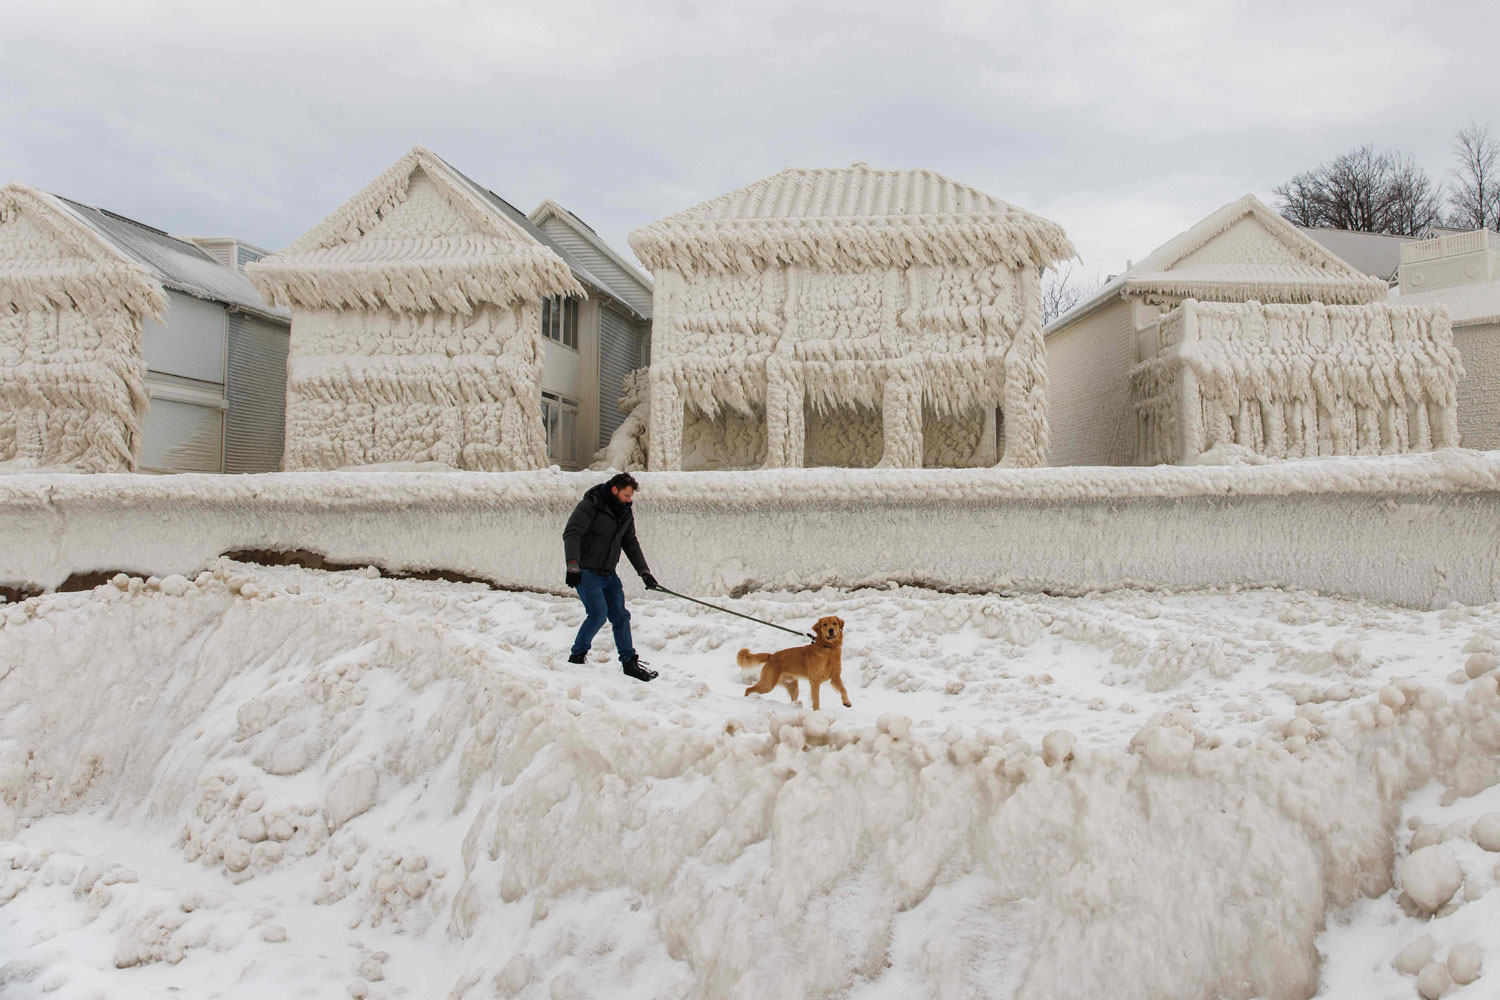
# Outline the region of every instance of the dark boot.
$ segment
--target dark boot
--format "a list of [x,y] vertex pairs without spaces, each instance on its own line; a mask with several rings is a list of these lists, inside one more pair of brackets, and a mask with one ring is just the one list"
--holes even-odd
[[657,672],[650,669],[641,663],[637,655],[622,661],[623,672],[628,676],[644,682],[648,682],[658,676]]
[[587,653],[569,653],[568,662],[574,664],[582,664],[586,662]]

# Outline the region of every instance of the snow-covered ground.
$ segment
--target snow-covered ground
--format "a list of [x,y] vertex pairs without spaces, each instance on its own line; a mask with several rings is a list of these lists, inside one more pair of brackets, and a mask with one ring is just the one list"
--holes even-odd
[[[853,708],[825,689],[821,714],[788,703],[785,692],[746,698],[736,650],[782,648],[793,637],[657,594],[632,602],[637,646],[662,677],[644,686],[619,673],[606,627],[585,667],[565,662],[581,610],[574,598],[223,562],[197,580],[132,581],[0,607],[0,994],[9,997],[796,997],[1416,997],[1419,980],[1392,967],[1398,952],[1430,934],[1431,954],[1405,956],[1431,988],[1449,966],[1463,976],[1469,941],[1500,963],[1499,816],[1500,748],[1500,606],[1423,611],[1281,591],[974,596],[911,589],[757,593],[725,604],[800,629],[827,613],[847,620],[844,674]],[[1445,995],[1470,1000],[1500,992],[1489,972]]]

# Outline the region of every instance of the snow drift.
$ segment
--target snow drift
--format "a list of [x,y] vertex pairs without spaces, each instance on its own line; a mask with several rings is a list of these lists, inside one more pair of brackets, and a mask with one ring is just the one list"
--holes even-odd
[[[220,564],[194,581],[125,579],[87,593],[35,598],[0,615],[0,834],[27,840],[1,846],[0,899],[89,922],[121,978],[90,963],[90,952],[18,937],[0,971],[9,995],[164,993],[173,967],[200,950],[243,958],[231,995],[264,995],[268,978],[320,982],[346,953],[351,996],[383,996],[392,983],[426,996],[818,996],[887,989],[902,995],[1047,997],[1310,997],[1318,986],[1317,937],[1331,911],[1392,890],[1403,800],[1431,781],[1467,797],[1500,779],[1500,701],[1492,668],[1454,682],[1454,694],[1413,681],[1276,720],[1232,744],[1198,725],[1186,706],[1147,718],[1127,745],[1086,745],[1064,731],[1034,743],[1017,731],[953,726],[945,733],[894,714],[841,714],[693,708],[715,683],[685,685],[677,709],[659,701],[660,687],[610,688],[593,672],[554,669],[530,652],[547,612],[505,619],[513,594]],[[136,869],[47,837],[48,824],[84,814],[203,873],[192,888],[143,880]],[[1044,619],[1018,609],[994,631],[1000,644],[1025,649],[1042,636]],[[1430,878],[1409,865],[1408,893],[1443,909],[1443,864]],[[1347,643],[1332,654],[1357,679],[1370,669]]]

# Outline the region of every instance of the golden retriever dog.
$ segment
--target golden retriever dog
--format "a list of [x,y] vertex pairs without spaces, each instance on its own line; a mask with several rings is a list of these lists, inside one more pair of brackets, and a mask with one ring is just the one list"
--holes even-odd
[[841,679],[841,654],[845,622],[840,617],[826,616],[817,621],[812,633],[817,637],[809,645],[785,649],[772,653],[754,653],[741,648],[736,659],[741,669],[750,669],[763,665],[759,681],[746,689],[745,695],[770,693],[778,683],[784,684],[792,701],[797,701],[799,688],[797,677],[805,678],[809,683],[813,710],[819,710],[819,687],[828,680],[840,694],[844,707],[851,707],[851,701]]

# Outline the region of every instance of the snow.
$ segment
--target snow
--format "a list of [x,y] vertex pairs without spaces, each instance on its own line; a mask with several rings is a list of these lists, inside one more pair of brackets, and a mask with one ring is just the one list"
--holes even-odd
[[[843,668],[854,706],[811,714],[779,692],[745,698],[734,650],[780,648],[783,635],[656,593],[631,601],[637,645],[663,676],[644,686],[622,676],[604,635],[583,667],[565,663],[581,610],[570,596],[220,561],[194,580],[121,578],[93,590],[0,605],[0,802],[0,901],[0,981],[6,996],[681,996],[1354,997],[1414,995],[1418,985],[1392,962],[1423,933],[1434,939],[1418,973],[1439,962],[1461,1000],[1486,996],[1487,978],[1455,985],[1494,941],[1496,857],[1475,842],[1484,817],[1500,808],[1500,695],[1492,672],[1468,679],[1464,660],[1500,640],[1496,605],[1422,610],[1287,590],[1166,593],[1127,589],[1084,597],[939,593],[910,587],[760,591],[725,600],[736,610],[798,628],[829,613],[848,622]],[[1432,918],[1405,909],[1411,858],[1446,851],[1463,884]],[[1414,850],[1407,845],[1427,826],[1442,839]]]
[[1402,865],[1401,873],[1404,890],[1426,913],[1434,913],[1450,900],[1462,885],[1463,873],[1451,852],[1440,845],[1432,845],[1413,852]]

